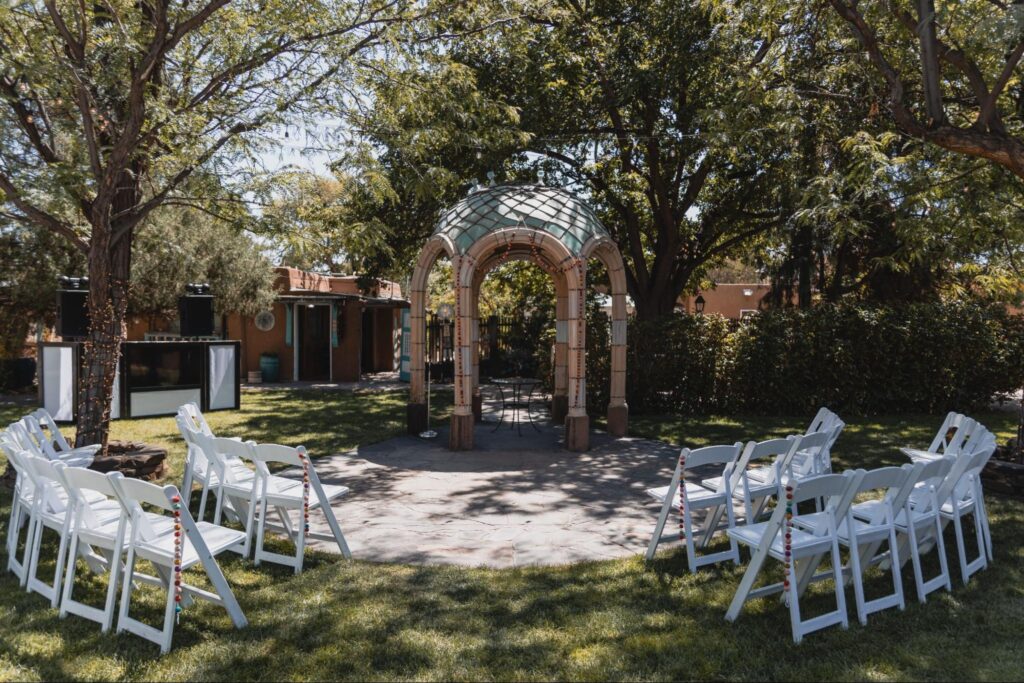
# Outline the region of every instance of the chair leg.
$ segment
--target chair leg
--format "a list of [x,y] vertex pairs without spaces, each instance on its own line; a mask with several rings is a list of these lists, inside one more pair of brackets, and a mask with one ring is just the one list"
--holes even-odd
[[321,510],[325,517],[329,527],[343,556],[347,559],[351,559],[351,553],[349,547],[334,513],[333,509],[329,505],[325,506],[321,503]]
[[795,644],[802,643],[803,635],[802,622],[800,614],[799,603],[799,594],[795,591],[792,585],[788,595],[788,603],[791,625],[792,636]]
[[668,491],[659,514],[652,537],[645,555],[645,558],[648,562],[654,558],[657,548],[661,540],[666,522],[671,509],[672,496],[674,495],[674,491],[671,486]]
[[209,491],[209,485],[208,480],[209,474],[208,472],[206,481],[203,481],[200,500],[200,504],[196,521],[203,521],[205,518],[205,511],[207,503]]
[[898,609],[903,612],[906,606],[903,588],[901,566],[899,554],[897,537],[894,526],[890,526],[889,544],[892,561],[891,574],[898,603]]
[[833,536],[832,550],[833,580],[836,598],[840,619],[840,624],[843,629],[847,629],[849,624],[848,619],[843,577],[843,573],[840,550],[837,538]]
[[[297,575],[302,572],[304,561],[305,542],[306,536],[305,525],[305,521],[303,517],[304,512],[301,508],[299,511],[299,521],[295,537],[296,541],[295,574]],[[279,508],[282,517],[287,518],[287,513]]]
[[959,508],[959,504],[954,504],[954,508],[952,518],[954,525],[957,547],[958,557],[961,569],[962,579],[965,585],[969,582],[969,574],[967,566],[965,542],[963,532]]
[[77,533],[74,533],[71,538],[68,551],[67,566],[65,572],[65,576],[59,611],[59,618],[66,618],[67,614],[67,606],[72,597],[73,589],[77,566],[77,558],[79,542],[79,537]]
[[121,599],[117,625],[116,629],[116,633],[121,633],[125,628],[125,624],[128,617],[131,594],[134,576],[135,556],[135,552],[134,547],[130,547],[128,553],[125,565],[125,573],[123,581]]
[[935,546],[939,555],[940,568],[941,574],[945,579],[945,587],[947,591],[952,591],[951,575],[948,564],[942,526],[940,517],[937,513],[934,517],[934,523],[936,543]]
[[[867,625],[867,613],[865,603],[862,568],[860,560],[859,546],[855,535],[851,535],[850,540],[849,552],[852,578],[854,590],[857,615],[861,625]],[[842,573],[842,566],[838,571],[834,571],[833,578],[837,581],[839,586],[845,585],[845,581]]]
[[260,512],[257,527],[256,543],[254,555],[254,565],[259,566],[261,561],[263,550],[265,530],[265,522],[267,514],[267,502],[265,496],[260,502]]
[[58,553],[54,576],[53,586],[53,590],[51,598],[51,607],[55,609],[59,606],[61,591],[61,584],[65,567],[65,563],[68,546],[68,528],[71,514],[67,514],[58,549]]
[[172,576],[166,583],[166,587],[167,593],[163,628],[160,641],[161,654],[166,654],[170,651],[172,642],[176,611],[175,607],[176,603],[175,599],[176,595],[173,573]]

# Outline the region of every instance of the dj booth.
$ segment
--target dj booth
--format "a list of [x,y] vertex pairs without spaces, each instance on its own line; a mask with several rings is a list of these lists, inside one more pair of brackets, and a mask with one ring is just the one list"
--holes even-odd
[[[122,342],[121,358],[116,371],[111,410],[111,418],[126,418],[173,415],[181,404],[195,402],[204,412],[226,409],[238,409],[240,402],[240,341],[186,341],[144,341]],[[73,422],[76,418],[82,342],[44,342],[39,344],[38,361],[40,403],[59,421]]]

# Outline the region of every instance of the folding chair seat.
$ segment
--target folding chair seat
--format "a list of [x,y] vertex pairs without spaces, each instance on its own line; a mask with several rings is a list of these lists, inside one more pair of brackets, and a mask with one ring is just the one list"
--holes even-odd
[[[858,471],[816,477],[793,481],[780,491],[778,503],[768,521],[737,527],[727,531],[730,537],[751,549],[751,559],[726,615],[727,621],[735,621],[747,600],[782,592],[789,609],[793,638],[798,643],[809,633],[836,624],[846,628],[848,624],[841,568],[837,520],[845,518],[846,510],[841,509],[842,501],[848,500],[850,487],[856,487],[864,472]],[[835,571],[825,575],[833,577],[836,610],[808,619],[801,618],[799,603],[800,593],[797,572],[801,562],[807,563],[811,570],[815,569],[820,557],[829,554]],[[813,531],[805,531],[798,523],[800,502],[828,498],[826,509],[820,514],[825,522]],[[757,578],[767,559],[774,559],[784,565],[784,581],[755,589]]]
[[[745,522],[749,524],[757,520],[769,498],[777,494],[781,482],[802,442],[802,437],[794,435],[781,439],[775,439],[759,442],[748,442],[731,474],[730,489],[734,498],[743,502],[745,514]],[[701,485],[712,490],[720,490],[722,486],[722,477],[711,477],[700,481]],[[755,468],[749,467],[750,463],[771,459],[771,465]],[[763,475],[756,478],[750,477],[750,470],[756,470]]]
[[[711,446],[693,450],[682,449],[669,486],[647,489],[647,494],[662,504],[654,532],[646,554],[648,561],[653,558],[660,542],[681,539],[685,541],[689,568],[692,573],[701,566],[729,560],[739,564],[738,548],[734,540],[730,540],[730,550],[698,557],[692,513],[697,510],[705,510],[706,518],[717,517],[720,510],[724,509],[727,516],[727,529],[735,526],[731,485],[732,472],[742,452],[743,444],[739,442],[731,446]],[[686,480],[686,473],[710,466],[722,466],[718,489],[714,490]],[[668,516],[671,511],[681,514],[680,533],[666,536],[663,532]],[[707,525],[700,531],[699,545],[703,548],[718,529],[716,521],[715,526]]]
[[[243,532],[193,520],[176,487],[172,485],[161,487],[137,479],[111,479],[130,524],[128,550],[116,632],[128,631],[160,645],[162,655],[170,650],[176,617],[192,598],[201,598],[223,606],[238,629],[246,626],[247,622],[215,558],[223,551],[241,547],[246,539]],[[135,566],[139,558],[148,560],[158,569],[159,580],[166,593],[163,629],[156,629],[129,616],[131,594],[137,574]],[[196,565],[202,567],[214,588],[212,593],[186,583],[185,572]],[[141,508],[143,504],[156,508],[162,512],[148,512]]]
[[[115,472],[105,474],[81,468],[72,468],[56,464],[56,469],[71,498],[74,512],[69,543],[68,559],[60,604],[59,617],[64,618],[70,613],[100,623],[102,632],[107,633],[113,625],[116,594],[122,567],[122,557],[127,547],[126,533],[128,518],[119,500],[116,485],[111,479],[121,480],[123,474]],[[77,569],[77,558],[80,554],[90,560],[89,565],[107,573],[108,583],[104,607],[100,609],[72,599]],[[91,502],[89,494],[100,494],[103,499]]]
[[[350,558],[351,554],[330,503],[349,493],[348,487],[322,484],[304,447],[295,448],[274,444],[258,444],[247,442],[250,457],[256,468],[257,481],[254,495],[248,507],[249,520],[245,528],[252,529],[255,522],[256,536],[254,561],[257,566],[264,560],[294,567],[296,575],[302,571],[306,537],[322,540],[333,540],[344,557]],[[292,557],[263,550],[265,532],[268,528],[268,511],[271,507],[275,510],[282,524],[281,530],[296,544],[296,555]],[[309,533],[309,512],[320,508],[331,531],[330,535]],[[268,466],[271,462],[299,468],[303,473],[303,481],[271,474]],[[297,521],[293,526],[289,514],[290,509],[298,512]]]

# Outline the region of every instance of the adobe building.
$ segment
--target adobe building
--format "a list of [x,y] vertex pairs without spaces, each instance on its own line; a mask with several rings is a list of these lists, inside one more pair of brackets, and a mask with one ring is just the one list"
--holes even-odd
[[704,301],[703,313],[707,315],[718,314],[728,319],[737,320],[756,313],[762,308],[762,301],[769,293],[771,288],[770,284],[737,284],[730,283],[717,285],[711,289],[702,290],[697,294],[678,297],[677,310],[689,314],[696,314],[696,299],[699,295]]
[[[361,290],[357,276],[328,276],[287,267],[277,267],[276,274],[277,297],[271,308],[255,316],[231,314],[216,319],[216,335],[221,338],[240,341],[240,375],[245,379],[250,371],[260,370],[260,355],[275,352],[279,358],[279,381],[357,382],[362,374],[394,371],[398,367],[400,351],[401,311],[409,305],[402,295],[400,286],[393,282],[378,279],[370,289]],[[136,319],[129,322],[128,340],[138,340],[177,336],[173,321]]]

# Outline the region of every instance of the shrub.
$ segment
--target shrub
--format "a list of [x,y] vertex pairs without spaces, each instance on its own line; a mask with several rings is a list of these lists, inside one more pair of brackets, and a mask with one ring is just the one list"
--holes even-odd
[[[856,304],[822,305],[806,310],[784,309],[766,311],[736,324],[717,316],[676,316],[653,322],[630,321],[629,334],[627,398],[631,411],[694,414],[728,411],[772,414],[812,412],[822,405],[849,414],[940,412],[952,409],[971,410],[986,406],[997,395],[1017,390],[1024,381],[1024,318],[1008,314],[1001,306],[968,301],[927,303],[890,307]],[[588,406],[598,414],[607,406],[609,368],[608,321],[599,311],[588,316],[587,345]]]

